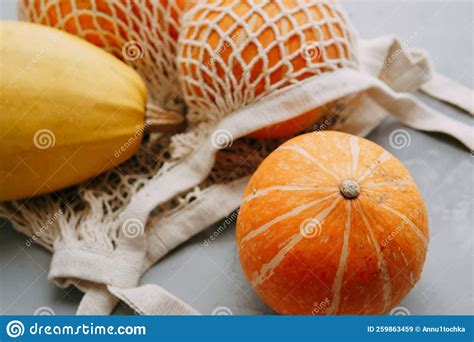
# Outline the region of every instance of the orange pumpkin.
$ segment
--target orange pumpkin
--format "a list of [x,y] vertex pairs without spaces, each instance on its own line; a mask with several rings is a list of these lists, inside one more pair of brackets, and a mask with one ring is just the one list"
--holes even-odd
[[382,314],[399,303],[419,279],[426,255],[429,236],[427,216],[423,200],[410,174],[400,161],[379,146],[365,139],[338,132],[325,131],[305,134],[292,139],[280,146],[263,161],[249,182],[237,221],[237,241],[241,264],[246,276],[262,299],[278,313],[306,315],[315,314]]
[[[217,105],[221,102],[232,102],[225,105],[224,111],[230,112],[238,109],[267,95],[271,92],[288,86],[315,75],[342,67],[346,61],[353,58],[351,48],[342,43],[343,39],[351,43],[351,34],[347,31],[346,22],[342,14],[334,4],[317,1],[286,0],[279,2],[264,0],[243,1],[231,0],[207,1],[198,3],[183,24],[178,64],[184,76],[184,88],[189,108],[203,106],[203,98]],[[269,138],[286,137],[309,128],[321,119],[325,113],[322,108],[316,108],[293,119],[278,123],[255,132],[250,136],[258,138]],[[334,39],[339,40],[340,45],[330,41]],[[204,113],[209,108],[201,108]],[[288,14],[282,16],[283,10]]]

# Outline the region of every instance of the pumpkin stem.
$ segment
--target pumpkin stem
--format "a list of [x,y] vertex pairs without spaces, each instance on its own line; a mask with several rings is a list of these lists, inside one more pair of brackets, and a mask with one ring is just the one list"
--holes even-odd
[[339,189],[342,195],[347,199],[353,199],[358,197],[360,193],[360,187],[356,181],[348,179],[346,179],[339,185]]
[[146,107],[145,122],[146,127],[147,131],[152,132],[168,132],[171,130],[175,129],[184,123],[184,116],[174,111],[166,110],[157,105],[149,103]]

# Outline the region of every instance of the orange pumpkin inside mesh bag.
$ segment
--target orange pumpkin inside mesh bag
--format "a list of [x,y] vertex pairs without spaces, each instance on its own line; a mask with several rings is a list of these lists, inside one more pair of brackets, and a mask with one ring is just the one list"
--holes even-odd
[[[186,101],[191,111],[190,116],[204,112],[215,111],[222,115],[228,114],[244,106],[262,99],[278,90],[292,85],[312,76],[346,67],[355,67],[357,63],[353,54],[354,42],[349,24],[338,4],[316,1],[303,1],[295,0],[275,1],[261,0],[247,1],[225,0],[200,2],[188,14],[183,21],[183,30],[180,37],[180,49],[178,55],[178,66],[181,70]],[[282,137],[291,135],[308,128],[322,118],[325,113],[324,106],[252,133],[254,137]]]

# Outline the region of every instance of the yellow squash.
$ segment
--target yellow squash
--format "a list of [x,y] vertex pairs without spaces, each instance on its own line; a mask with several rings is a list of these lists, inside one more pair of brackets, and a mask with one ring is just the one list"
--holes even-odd
[[145,86],[139,75],[131,68],[99,48],[77,37],[52,28],[30,23],[1,21],[0,26],[0,201],[30,197],[80,183],[125,161],[138,149],[143,132],[147,94]]

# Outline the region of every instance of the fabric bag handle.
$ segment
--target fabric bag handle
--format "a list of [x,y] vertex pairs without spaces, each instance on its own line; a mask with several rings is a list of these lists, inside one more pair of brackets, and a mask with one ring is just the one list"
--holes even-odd
[[440,74],[435,72],[430,80],[421,86],[422,91],[430,96],[439,100],[453,105],[467,112],[472,116],[474,116],[474,91],[457,83],[446,77]]
[[159,286],[152,284],[149,284],[138,287],[125,289],[111,286],[107,287],[111,294],[112,294],[124,302],[138,314],[143,315],[199,315],[199,312],[178,298]]

